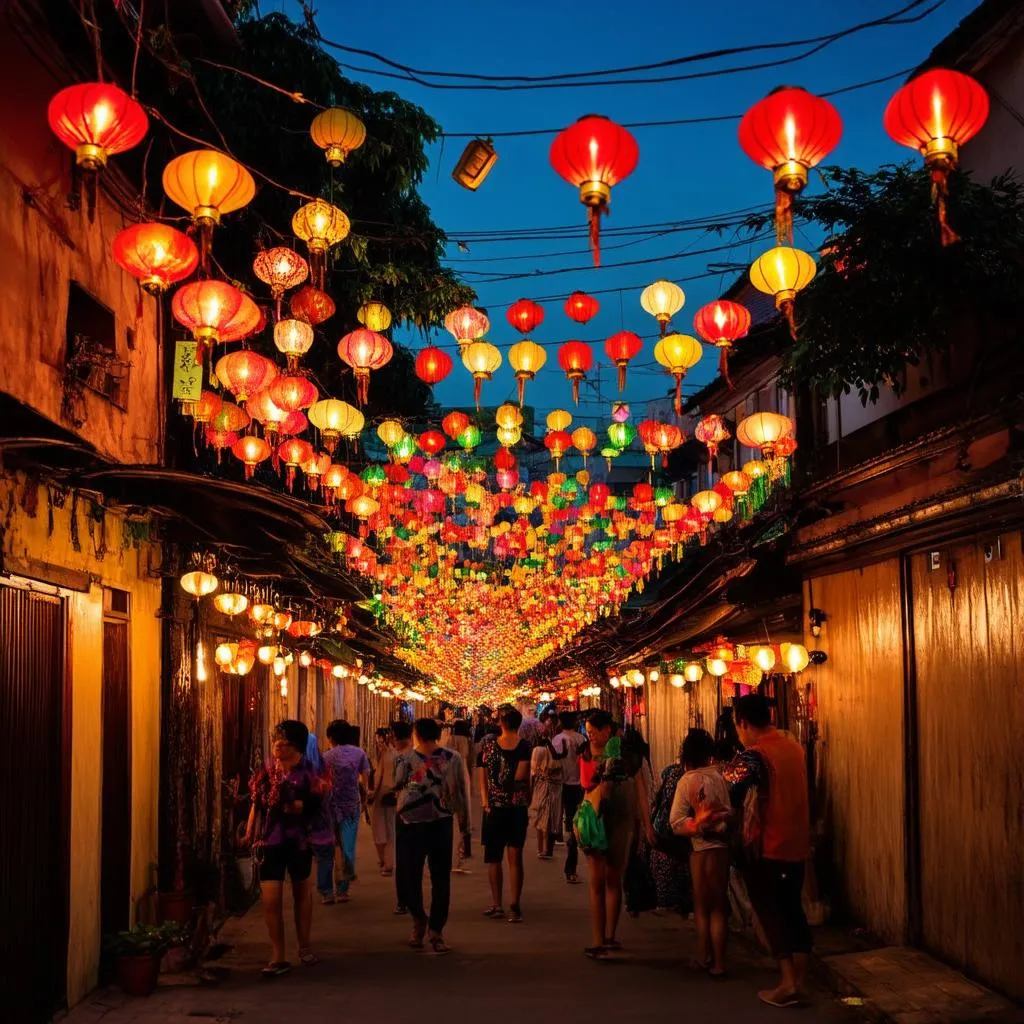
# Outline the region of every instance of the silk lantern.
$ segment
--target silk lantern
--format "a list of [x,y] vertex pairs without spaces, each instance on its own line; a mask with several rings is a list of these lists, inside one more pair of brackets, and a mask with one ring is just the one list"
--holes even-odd
[[620,393],[625,389],[626,371],[629,361],[642,350],[642,341],[639,336],[631,331],[620,331],[605,340],[605,351],[608,357],[618,367],[618,389]]
[[198,267],[199,254],[195,244],[183,233],[168,225],[155,222],[148,222],[129,226],[118,233],[111,244],[114,261],[138,281],[143,289],[154,296],[166,291],[170,285],[189,277]]
[[508,354],[509,362],[515,373],[517,384],[518,405],[523,406],[526,382],[535,378],[537,372],[545,365],[547,357],[545,350],[533,341],[527,339],[512,346]]
[[774,297],[776,307],[785,317],[792,337],[796,340],[796,328],[794,316],[794,301],[797,293],[808,285],[815,276],[816,268],[814,259],[806,252],[791,247],[779,246],[767,251],[757,258],[751,266],[749,274],[751,282],[757,290]]
[[574,403],[578,406],[580,385],[593,364],[593,353],[591,348],[587,343],[577,340],[570,340],[561,345],[558,352],[558,362],[571,384]]
[[699,362],[704,351],[698,340],[689,335],[674,333],[665,336],[658,341],[654,350],[655,359],[675,379],[674,409],[677,416],[682,416],[681,390],[682,382],[688,370]]
[[342,337],[338,345],[339,358],[353,369],[357,386],[357,401],[361,407],[368,402],[370,371],[379,370],[391,360],[393,353],[393,348],[389,340],[383,335],[365,328],[360,328]]

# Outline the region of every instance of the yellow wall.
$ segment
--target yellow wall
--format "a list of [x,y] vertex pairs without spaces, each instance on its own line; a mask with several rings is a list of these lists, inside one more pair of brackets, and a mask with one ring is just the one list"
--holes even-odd
[[[77,511],[81,551],[75,551],[71,541],[71,496],[63,509],[53,509],[54,529],[49,537],[45,487],[39,487],[39,505],[34,519],[18,507],[3,537],[4,560],[14,572],[30,558],[91,574],[92,580],[88,592],[62,591],[68,602],[68,633],[72,679],[70,922],[68,965],[68,1001],[72,1005],[95,986],[100,951],[101,763],[101,710],[104,583],[131,593],[130,641],[132,748],[132,893],[135,900],[151,885],[150,864],[156,862],[160,724],[160,580],[148,574],[150,564],[157,566],[157,552],[152,546],[122,550],[122,520],[108,511],[106,519],[107,554],[101,560],[95,555],[86,515],[87,504],[82,500]],[[0,508],[7,509],[12,492],[16,507],[25,487],[24,477],[1,476],[0,481]]]

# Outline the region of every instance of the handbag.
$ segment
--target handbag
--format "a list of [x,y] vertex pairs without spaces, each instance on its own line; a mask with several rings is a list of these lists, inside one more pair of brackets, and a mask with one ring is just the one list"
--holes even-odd
[[603,822],[597,813],[591,801],[584,799],[581,803],[576,813],[573,824],[574,830],[579,843],[585,852],[603,852],[608,850],[608,842],[606,830]]

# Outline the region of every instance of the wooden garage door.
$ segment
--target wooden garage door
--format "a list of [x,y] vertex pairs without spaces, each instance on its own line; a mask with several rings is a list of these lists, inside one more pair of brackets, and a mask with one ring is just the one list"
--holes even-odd
[[1024,996],[1024,663],[1024,560],[1019,533],[1002,535],[1000,551],[994,543],[969,542],[912,557],[914,642],[917,669],[921,856],[922,936],[925,946],[1012,995]]

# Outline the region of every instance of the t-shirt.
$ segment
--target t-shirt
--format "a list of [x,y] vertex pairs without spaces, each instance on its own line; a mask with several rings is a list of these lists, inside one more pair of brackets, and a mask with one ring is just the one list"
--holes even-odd
[[[311,821],[320,809],[321,801],[317,793],[317,775],[304,757],[286,773],[278,762],[272,761],[254,773],[250,786],[252,798],[259,812],[264,816],[263,840],[269,847],[293,842],[302,849],[308,848]],[[297,814],[288,809],[294,802],[301,802],[301,809]]]
[[579,733],[574,731],[562,731],[552,738],[551,743],[562,767],[563,773],[563,785],[580,785],[579,751],[586,739]]
[[360,809],[359,776],[370,771],[370,765],[366,753],[359,747],[348,743],[328,749],[322,756],[331,771],[333,781],[330,802],[332,812],[337,819],[358,817]]
[[[727,811],[730,806],[729,788],[720,771],[713,767],[709,766],[685,772],[677,784],[670,814],[670,824],[673,830],[687,819],[695,817],[698,810],[707,805],[713,805]],[[692,836],[693,851],[727,847],[727,825],[722,822],[712,827],[713,834]]]
[[424,824],[453,817],[457,818],[462,832],[469,831],[469,800],[466,765],[459,754],[447,748],[438,747],[427,756],[411,748],[397,754],[395,760],[395,788],[398,795],[397,814],[399,821],[405,825]]
[[477,759],[477,766],[484,769],[486,782],[487,800],[491,808],[508,807],[529,807],[529,781],[517,781],[516,776],[519,763],[523,761],[529,762],[531,757],[531,748],[527,742],[520,740],[515,748],[508,750],[501,747],[495,738],[490,738],[484,742]]

